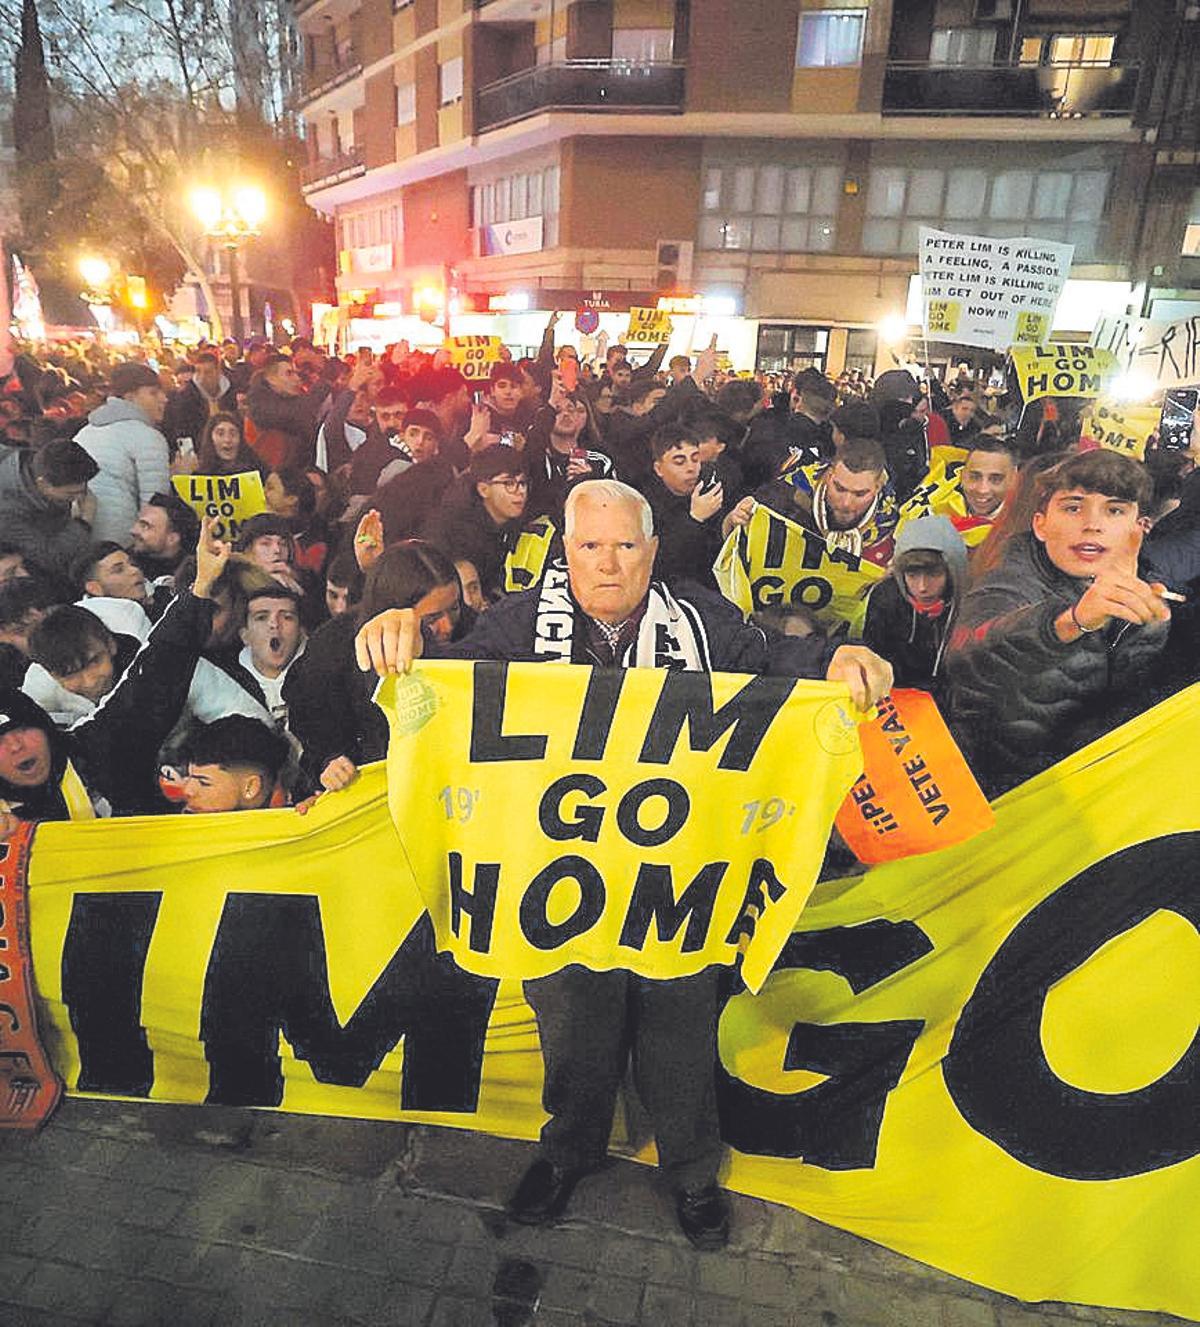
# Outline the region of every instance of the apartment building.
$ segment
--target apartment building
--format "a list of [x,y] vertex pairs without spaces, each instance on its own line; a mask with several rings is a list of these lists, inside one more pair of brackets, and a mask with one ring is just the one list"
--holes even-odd
[[918,226],[1073,241],[1076,258],[1057,331],[1086,334],[1100,311],[1200,309],[1200,258],[1186,248],[1200,220],[1198,6],[1184,0],[771,0],[295,0],[305,50],[306,200],[337,223],[339,322],[349,342],[435,344],[447,313],[455,334],[493,331],[515,346],[536,346],[549,311],[560,310],[566,337],[581,310],[619,337],[630,309],[674,301],[673,351],[704,343],[714,331],[739,369],[887,365],[912,304]]

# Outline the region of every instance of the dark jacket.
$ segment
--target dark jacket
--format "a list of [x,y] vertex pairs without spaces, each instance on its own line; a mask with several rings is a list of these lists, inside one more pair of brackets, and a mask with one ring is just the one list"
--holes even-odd
[[[59,785],[69,759],[91,795],[107,799],[115,814],[151,813],[165,809],[157,783],[159,750],[183,712],[196,662],[211,629],[213,604],[185,592],[177,596],[150,634],[112,691],[96,709],[64,732],[57,732],[49,716],[25,696],[22,701],[46,721],[30,723],[47,731],[52,753],[52,775],[46,784],[34,790],[13,787],[0,779],[0,797],[11,803],[14,813],[24,819],[67,819],[67,807]],[[9,695],[4,704],[18,704]]]
[[650,443],[655,432],[664,425],[678,420],[689,411],[706,406],[708,401],[690,376],[669,388],[666,394],[648,413],[638,415],[620,408],[614,409],[607,417],[602,426],[605,449],[613,459],[619,479],[639,488],[651,478],[653,462]]
[[453,466],[440,455],[411,466],[379,488],[365,505],[365,509],[377,509],[383,521],[386,542],[391,543],[416,536],[430,516],[442,503],[455,478]]
[[478,571],[483,592],[490,600],[498,597],[504,588],[504,561],[515,545],[523,524],[523,519],[497,525],[488,514],[469,477],[464,475],[446,495],[442,505],[431,512],[421,528],[420,536],[437,546],[451,559],[468,559]]
[[246,398],[246,418],[253,427],[254,437],[249,439],[259,457],[273,469],[289,468],[302,469],[312,464],[315,457],[316,415],[319,402],[305,394],[287,396],[276,392],[265,379],[259,378],[252,383]]
[[690,497],[673,494],[656,474],[642,488],[653,512],[655,532],[660,542],[655,565],[655,575],[673,589],[682,581],[688,581],[715,591],[716,583],[711,569],[722,545],[721,530],[723,515],[721,510],[702,523],[693,519],[690,510]]
[[[179,439],[190,436],[197,450],[205,427],[212,413],[209,402],[193,381],[170,395],[162,426],[162,430],[174,453]],[[236,391],[227,378],[223,378],[223,390],[216,403],[216,411],[237,414]]]
[[0,538],[14,545],[33,562],[57,577],[70,581],[73,565],[92,545],[92,535],[87,525],[73,517],[70,508],[50,502],[38,489],[32,473],[32,453],[20,449],[0,447]]
[[[372,494],[379,485],[382,472],[399,462],[400,466],[383,481],[387,482],[412,464],[412,459],[407,450],[394,446],[387,435],[372,421],[366,431],[366,440],[350,455],[350,478],[349,493],[359,495]],[[328,441],[329,427],[328,420],[325,427]],[[331,453],[330,468],[335,469]]]
[[1054,620],[1080,598],[1088,584],[1060,572],[1031,533],[1013,537],[999,566],[965,596],[947,655],[952,729],[982,786],[992,795],[1018,784],[1123,722],[1155,700],[1154,689],[1167,639],[1166,626],[1137,627],[1115,619],[1104,629],[1063,645],[1054,631]]
[[[707,644],[711,670],[823,679],[836,646],[820,636],[786,637],[744,622],[740,610],[723,597],[695,585],[681,585],[672,591],[678,601],[698,614]],[[428,657],[519,662],[545,662],[545,657],[534,652],[536,620],[541,590],[537,588],[506,596],[481,616],[467,636],[459,642],[428,647]],[[585,630],[574,632],[571,662],[598,665],[604,662],[590,653]],[[581,610],[577,610],[581,625],[586,620]]]
[[773,481],[779,474],[781,466],[793,449],[800,454],[799,464],[806,465],[829,459],[834,451],[831,425],[827,422],[819,423],[802,414],[773,407],[754,418],[743,447],[742,464],[747,486],[752,489]]

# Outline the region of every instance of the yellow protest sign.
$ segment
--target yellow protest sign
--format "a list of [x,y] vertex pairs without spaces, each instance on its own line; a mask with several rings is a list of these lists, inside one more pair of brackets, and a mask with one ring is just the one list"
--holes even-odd
[[1150,436],[1158,429],[1161,412],[1157,406],[1131,405],[1099,400],[1090,409],[1084,421],[1084,435],[1101,447],[1120,452],[1142,461]]
[[961,313],[961,302],[945,299],[929,299],[927,306],[928,329],[926,334],[931,337],[943,336],[948,338],[958,330]]
[[548,517],[540,517],[527,525],[520,533],[515,546],[505,559],[505,593],[512,593],[527,589],[541,580],[556,532],[554,524]]
[[[1190,688],[998,800],[993,830],[960,846],[817,886],[760,994],[732,993],[721,1014],[717,1074],[731,1188],[789,1206],[976,1283],[1028,1301],[1059,1300],[1200,1318],[1200,1035],[1200,905],[1194,883],[1200,812],[1190,798],[1161,795],[1164,787],[1187,787],[1200,737],[1200,688]],[[301,818],[290,810],[41,825],[28,863],[30,934],[40,1024],[57,1069],[73,1095],[237,1104],[324,1115],[421,1122],[535,1139],[545,1119],[537,1032],[519,983],[472,976],[435,952],[431,926],[387,811],[384,768],[377,764]],[[473,790],[469,763],[446,786]],[[607,782],[609,752],[589,769]],[[457,818],[471,806],[453,794],[448,805]]]
[[807,608],[828,634],[846,633],[851,639],[861,639],[870,588],[887,575],[886,567],[841,549],[829,551],[825,539],[759,503],[748,525],[734,530],[727,539],[713,567],[720,592],[747,613],[766,607],[789,606]]
[[1096,398],[1100,396],[1107,383],[1118,372],[1118,363],[1111,351],[1101,350],[1089,344],[1051,343],[1047,344],[1011,347],[1010,357],[1022,397],[1025,403],[1048,396]]
[[261,475],[256,471],[223,476],[181,475],[172,476],[172,484],[177,495],[202,518],[208,517],[214,521],[216,538],[228,541],[236,540],[241,527],[248,519],[267,510]]
[[625,340],[630,344],[657,344],[669,341],[673,328],[672,320],[668,311],[659,309],[641,308],[632,308]]
[[1020,344],[1040,345],[1051,330],[1049,316],[1045,313],[1026,310],[1018,313],[1015,326],[1014,341]]
[[444,342],[444,348],[449,351],[450,364],[461,372],[468,381],[480,381],[489,379],[492,364],[502,361],[503,339],[496,336],[474,335],[447,338]]
[[491,977],[541,977],[572,961],[599,970],[621,967],[654,977],[692,974],[742,955],[742,979],[753,989],[764,979],[812,887],[837,807],[862,768],[856,725],[842,688],[819,682],[646,668],[600,673],[566,665],[429,662],[404,679],[386,679],[377,698],[390,723],[388,803],[440,943],[464,970]]

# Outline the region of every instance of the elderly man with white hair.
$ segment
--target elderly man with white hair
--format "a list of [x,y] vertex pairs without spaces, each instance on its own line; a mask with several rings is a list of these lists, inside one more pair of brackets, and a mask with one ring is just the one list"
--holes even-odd
[[[390,610],[366,622],[356,639],[359,665],[382,674],[406,671],[427,645],[441,658],[568,662],[610,667],[658,667],[795,676],[844,682],[863,710],[887,693],[893,680],[890,665],[865,647],[771,634],[747,624],[734,604],[698,586],[672,591],[651,577],[658,545],[649,504],[639,492],[615,480],[592,480],[574,486],[565,505],[565,564],[550,565],[540,585],[493,605],[464,640],[446,646],[423,641],[413,610]],[[542,1131],[540,1152],[508,1204],[511,1217],[526,1224],[549,1224],[563,1213],[577,1182],[604,1162],[618,1089],[631,1048],[638,1091],[652,1119],[661,1165],[675,1192],[680,1226],[696,1248],[720,1249],[729,1239],[728,1202],[715,1181],[721,1157],[714,1080],[718,1007],[717,969],[674,980],[651,980],[623,970],[596,972],[576,966],[525,984],[525,994],[537,1017],[545,1067],[544,1105],[551,1116]]]

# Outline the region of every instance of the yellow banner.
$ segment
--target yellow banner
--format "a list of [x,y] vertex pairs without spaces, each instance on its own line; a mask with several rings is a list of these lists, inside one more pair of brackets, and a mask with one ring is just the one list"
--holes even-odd
[[1111,351],[1102,350],[1088,344],[1050,343],[1041,345],[1014,346],[1009,352],[1022,397],[1026,403],[1049,396],[1095,398],[1100,396],[1108,382],[1118,371],[1118,362]]
[[385,680],[377,699],[389,719],[390,808],[442,948],[463,968],[482,976],[536,978],[574,962],[599,970],[625,968],[650,977],[683,976],[742,957],[742,980],[755,990],[770,970],[812,888],[837,809],[863,767],[856,724],[844,688],[821,682],[646,668],[600,672],[564,664],[430,663],[403,679]]
[[252,517],[267,510],[261,475],[256,470],[227,476],[184,475],[172,476],[172,484],[176,493],[201,519],[208,517],[216,523],[214,529],[217,539],[235,541],[243,524]]
[[512,593],[527,589],[541,580],[555,534],[555,524],[547,517],[541,517],[529,523],[521,532],[513,549],[505,558],[505,593]]
[[673,328],[672,320],[668,311],[659,309],[641,308],[631,308],[629,322],[625,338],[626,343],[635,344],[657,344],[669,341]]
[[[995,828],[964,845],[818,886],[760,995],[733,994],[720,1017],[718,1079],[731,1187],[787,1205],[997,1291],[1029,1300],[1063,1300],[1200,1318],[1200,1031],[1200,897],[1194,883],[1200,812],[1186,796],[1162,796],[1162,787],[1186,787],[1200,735],[1200,687],[1192,687],[997,801]],[[544,1121],[538,1037],[517,983],[475,978],[434,953],[432,930],[386,809],[384,767],[368,767],[347,791],[322,797],[308,816],[278,811],[40,825],[29,866],[32,952],[44,1036],[71,1093],[170,1101],[224,1101],[327,1115],[421,1121],[532,1139]],[[461,764],[453,786],[473,788],[470,764]],[[427,830],[446,816],[437,792]],[[608,783],[608,757],[588,767]],[[506,735],[535,733],[513,721]]]
[[860,640],[865,619],[867,597],[872,586],[887,576],[886,568],[843,550],[829,551],[822,537],[758,504],[749,525],[734,530],[727,539],[713,568],[720,591],[746,613],[766,607],[791,606],[806,608],[829,635],[846,633],[850,639]]
[[1090,409],[1084,421],[1084,435],[1100,446],[1142,460],[1150,437],[1158,428],[1161,412],[1157,406],[1131,405],[1099,400]]
[[984,542],[994,527],[993,520],[969,517],[960,484],[961,471],[969,454],[966,449],[942,445],[932,448],[930,467],[922,482],[901,508],[897,533],[911,521],[930,515],[944,515],[952,520],[968,548],[976,547]]
[[503,339],[497,336],[475,335],[446,338],[443,347],[449,351],[451,365],[460,371],[468,381],[481,381],[489,378],[492,365],[502,359]]
[[[1010,1296],[1200,1316],[1200,898],[1194,884],[1200,817],[1193,800],[1161,789],[1187,786],[1200,736],[1200,688],[1189,689],[997,801],[995,829],[960,846],[817,887],[760,995],[733,994],[720,1017],[718,1078],[723,1133],[732,1150],[725,1181]],[[28,872],[32,951],[41,1027],[71,1093],[182,1102],[227,1102],[318,1114],[433,1123],[533,1139],[544,1122],[537,1031],[517,983],[474,977],[434,953],[431,927],[387,813],[383,766],[368,767],[346,792],[324,796],[306,818],[289,811],[47,824],[38,829]],[[467,763],[451,783],[473,788]],[[608,757],[588,766],[610,782]],[[436,789],[430,827],[444,812]],[[509,736],[535,732],[512,722]]]

